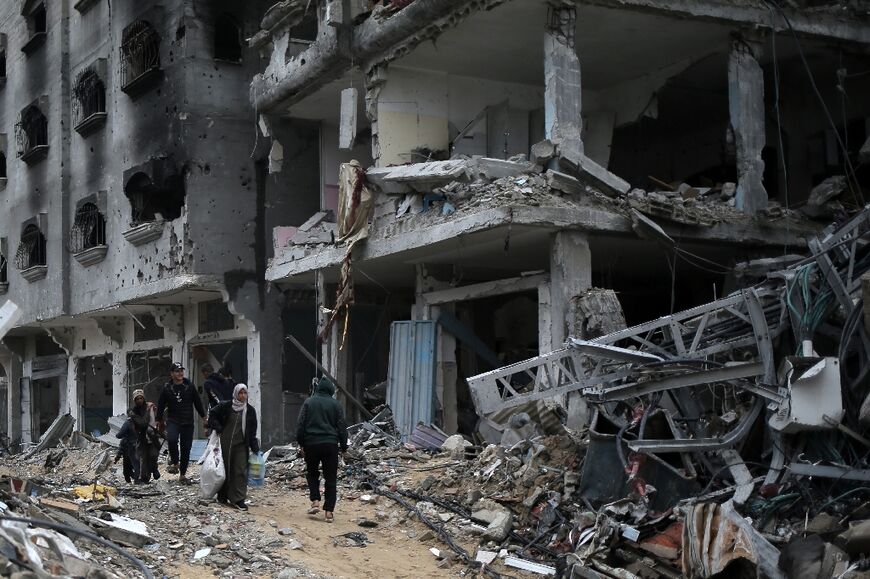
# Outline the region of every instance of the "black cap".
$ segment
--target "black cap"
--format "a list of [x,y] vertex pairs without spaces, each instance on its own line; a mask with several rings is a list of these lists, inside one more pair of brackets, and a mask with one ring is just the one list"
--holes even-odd
[[179,362],[173,362],[170,368],[170,371],[183,370],[185,369],[183,365]]

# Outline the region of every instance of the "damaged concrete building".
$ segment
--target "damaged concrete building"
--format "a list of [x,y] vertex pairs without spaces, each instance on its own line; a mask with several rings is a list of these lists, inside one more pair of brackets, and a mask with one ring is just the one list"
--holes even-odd
[[[734,265],[805,251],[807,234],[863,203],[870,82],[865,51],[870,38],[865,2],[651,1],[438,0],[192,1],[109,3],[90,0],[17,0],[0,6],[0,291],[24,313],[0,347],[0,430],[14,443],[36,441],[59,414],[70,413],[85,432],[105,431],[107,418],[124,410],[133,389],[143,386],[153,399],[171,361],[180,359],[198,384],[203,363],[230,367],[237,381],[247,381],[262,420],[264,444],[289,439],[316,369],[301,350],[315,353],[353,400],[389,402],[405,435],[419,420],[469,435],[480,428],[466,378],[561,347],[568,337],[589,338],[722,297],[765,270]],[[582,419],[579,411],[568,397],[569,421]],[[354,419],[366,413],[350,403]]]
[[[289,0],[271,6],[250,44],[270,60],[251,85],[251,98],[270,146],[270,167],[280,178],[287,174],[288,152],[300,150],[300,127],[311,128],[317,182],[291,180],[286,195],[320,210],[274,230],[274,254],[265,277],[285,292],[285,331],[312,334],[301,325],[306,312],[317,311],[322,363],[355,398],[386,399],[404,436],[420,421],[472,436],[481,429],[466,379],[491,369],[556,350],[570,337],[588,339],[720,298],[795,260],[788,255],[805,253],[810,234],[862,205],[870,114],[867,48],[870,26],[866,2],[664,1],[631,0],[321,1]],[[586,417],[582,398],[567,396],[567,424],[581,425]]]
[[199,386],[201,364],[230,367],[236,380],[254,383],[250,396],[263,411],[265,441],[279,435],[281,400],[280,343],[270,336],[280,335],[280,295],[267,289],[264,277],[271,228],[317,209],[293,205],[267,180],[268,150],[256,137],[254,110],[247,96],[250,79],[260,68],[257,52],[244,44],[257,29],[267,3],[226,1],[104,2],[89,0],[14,0],[0,4],[0,224],[0,290],[23,311],[17,326],[6,336],[0,349],[0,430],[14,443],[36,441],[59,414],[71,413],[81,431],[107,433],[107,417],[126,411],[134,388],[143,388],[154,401],[173,361],[182,361]]

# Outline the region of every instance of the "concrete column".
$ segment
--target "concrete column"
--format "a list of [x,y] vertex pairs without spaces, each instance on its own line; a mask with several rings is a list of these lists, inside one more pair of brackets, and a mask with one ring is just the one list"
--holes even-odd
[[563,0],[550,0],[548,10],[548,20],[544,41],[545,105],[545,136],[556,144],[572,140],[583,152],[581,136],[582,125],[581,112],[581,69],[574,42],[576,26],[576,4]]
[[762,51],[759,41],[737,36],[733,41],[728,66],[728,76],[730,129],[736,149],[738,184],[736,195],[736,207],[752,215],[767,206],[767,193],[763,184],[764,163],[761,156],[762,150],[765,144],[765,113],[763,72],[758,61]]
[[[550,258],[550,282],[551,344],[554,350],[561,347],[569,335],[573,333],[574,317],[571,305],[573,297],[578,295],[591,286],[591,253],[587,236],[581,233],[572,231],[561,231],[555,235],[552,242]],[[576,430],[585,426],[588,412],[586,404],[579,392],[569,393],[567,400],[567,415],[566,426]]]
[[587,235],[573,231],[560,231],[553,238],[550,257],[550,282],[551,344],[554,350],[560,348],[571,332],[573,324],[571,308],[571,299],[591,287],[591,254]]

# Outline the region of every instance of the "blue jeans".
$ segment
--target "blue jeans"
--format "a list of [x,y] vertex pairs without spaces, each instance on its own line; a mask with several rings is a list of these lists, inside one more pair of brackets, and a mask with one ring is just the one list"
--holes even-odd
[[[170,457],[170,464],[179,464],[179,471],[181,475],[185,475],[189,462],[194,430],[194,424],[182,425],[172,422],[167,422],[166,431]],[[180,462],[179,459],[179,441],[180,443]]]

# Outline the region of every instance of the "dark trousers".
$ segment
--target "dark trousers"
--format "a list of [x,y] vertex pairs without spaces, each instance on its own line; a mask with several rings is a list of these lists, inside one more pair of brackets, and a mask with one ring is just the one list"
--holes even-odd
[[304,447],[307,471],[306,476],[309,488],[309,496],[311,501],[321,501],[319,468],[322,464],[322,470],[325,481],[325,499],[323,505],[323,510],[329,512],[334,511],[337,495],[337,481],[338,459],[339,452],[337,444],[321,444]]
[[139,478],[139,458],[133,444],[127,443],[130,445],[122,448],[121,452],[123,460],[123,474],[126,481],[130,482],[135,479]]
[[146,440],[140,440],[137,448],[137,452],[139,461],[138,478],[144,482],[148,483],[153,475],[154,480],[159,479],[160,475],[158,467],[158,459],[160,447]]
[[[182,425],[172,422],[167,422],[166,431],[170,457],[170,464],[179,464],[179,470],[181,475],[185,475],[189,462],[194,430],[194,424]],[[179,441],[180,443],[180,461],[179,458]]]

